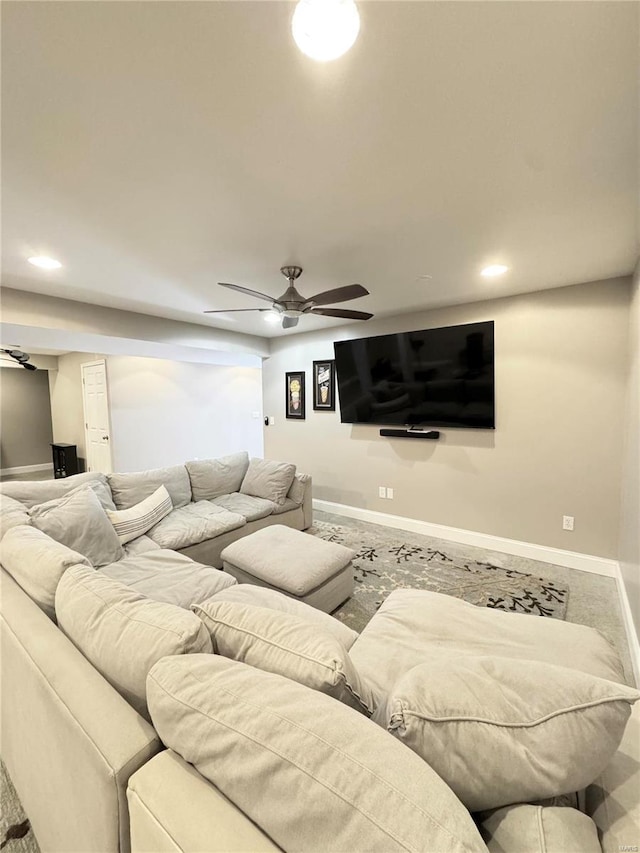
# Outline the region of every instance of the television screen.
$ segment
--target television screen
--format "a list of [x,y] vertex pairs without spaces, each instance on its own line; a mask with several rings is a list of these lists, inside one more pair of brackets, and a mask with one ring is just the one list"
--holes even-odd
[[364,338],[334,343],[341,421],[345,423],[410,426],[485,428],[495,428],[494,379],[494,322],[485,322]]

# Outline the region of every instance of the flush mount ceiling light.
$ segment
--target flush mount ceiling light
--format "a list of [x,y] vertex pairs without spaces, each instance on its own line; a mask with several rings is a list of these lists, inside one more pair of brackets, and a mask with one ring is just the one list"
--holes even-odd
[[485,277],[494,277],[499,276],[507,272],[509,268],[507,266],[498,264],[494,264],[486,267],[481,271],[481,275]]
[[57,269],[62,267],[62,264],[58,261],[52,258],[45,256],[36,256],[28,258],[28,262],[37,267],[44,269]]
[[334,60],[346,53],[353,45],[359,33],[360,21],[358,10],[353,0],[299,0],[292,17],[292,34],[297,45],[304,54],[317,61],[329,61]]

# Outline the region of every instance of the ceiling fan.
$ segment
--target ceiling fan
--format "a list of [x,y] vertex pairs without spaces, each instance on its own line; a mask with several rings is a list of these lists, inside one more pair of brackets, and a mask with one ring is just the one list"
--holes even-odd
[[288,280],[289,284],[285,292],[277,299],[265,294],[238,285],[219,282],[220,285],[271,303],[271,308],[220,309],[207,311],[203,313],[221,313],[254,311],[276,313],[282,315],[282,328],[286,329],[294,327],[298,324],[299,317],[305,314],[318,315],[357,320],[368,320],[374,316],[368,312],[320,307],[358,298],[370,294],[360,283],[324,291],[309,298],[303,297],[297,290],[293,283],[301,276],[303,269],[298,266],[283,266],[280,271]]

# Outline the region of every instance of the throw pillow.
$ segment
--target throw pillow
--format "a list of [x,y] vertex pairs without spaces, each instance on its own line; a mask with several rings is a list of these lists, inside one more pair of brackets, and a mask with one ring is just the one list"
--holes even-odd
[[236,585],[217,593],[210,598],[212,602],[223,601],[248,604],[290,614],[298,617],[310,624],[317,624],[320,629],[334,635],[348,651],[359,636],[357,632],[327,613],[276,590],[247,583]]
[[468,812],[431,768],[368,719],[346,707],[285,678],[213,655],[165,658],[153,667],[147,681],[147,695],[152,721],[163,743],[190,762],[284,851],[368,851],[372,853],[435,853],[488,853]]
[[129,509],[112,511],[106,510],[108,516],[122,545],[142,535],[172,511],[173,507],[170,495],[163,484],[154,493]]
[[148,719],[145,685],[147,675],[154,663],[164,656],[186,654],[194,652],[211,652],[211,643],[206,629],[193,613],[180,607],[150,599],[125,585],[88,568],[78,566],[67,570],[58,585],[55,598],[55,608],[59,626],[84,655],[115,689],[143,716]]
[[244,451],[215,459],[190,461],[185,464],[190,478],[193,501],[210,500],[220,496],[238,492],[248,468],[249,462],[248,452]]
[[71,566],[79,565],[90,566],[88,559],[83,555],[52,539],[45,533],[30,525],[15,526],[7,532],[0,544],[0,563],[29,596],[55,622],[55,593],[61,577]]
[[30,515],[33,525],[47,534],[53,539],[86,556],[95,568],[119,560],[123,555],[121,544],[96,494],[88,485],[68,494],[62,498],[34,506],[30,510]]
[[240,488],[240,492],[269,500],[281,505],[284,503],[295,476],[296,466],[290,463],[278,462],[270,460],[252,458]]
[[293,615],[253,605],[211,600],[200,604],[194,604],[192,608],[209,630],[215,652],[225,657],[244,662],[259,669],[285,676],[315,690],[325,693],[370,716],[374,709],[373,694],[361,681],[344,647],[336,637],[319,626]]
[[534,661],[518,661],[501,657],[453,658],[415,666],[398,680],[376,718],[395,736],[421,756],[453,790],[470,811],[479,811],[519,802],[528,802],[582,789],[589,785],[609,762],[619,746],[630,712],[630,706],[640,698],[640,693],[635,689],[567,668]]

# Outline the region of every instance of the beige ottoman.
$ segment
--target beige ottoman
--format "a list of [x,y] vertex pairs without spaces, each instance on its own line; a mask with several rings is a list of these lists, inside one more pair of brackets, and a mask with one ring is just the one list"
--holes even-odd
[[354,554],[352,550],[338,544],[325,541],[283,525],[272,525],[259,530],[229,545],[222,551],[223,569],[237,579],[239,583],[249,583],[277,590],[326,612],[333,611],[352,594],[354,585],[352,561]]

